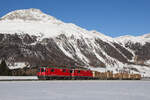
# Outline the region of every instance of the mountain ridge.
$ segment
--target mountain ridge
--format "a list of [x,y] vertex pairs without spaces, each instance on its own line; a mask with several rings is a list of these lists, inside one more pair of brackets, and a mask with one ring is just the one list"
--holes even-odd
[[[131,41],[131,37],[122,37],[119,41],[119,38],[113,38],[96,31],[89,31],[71,23],[65,23],[53,17],[47,18],[43,21],[43,17],[40,17],[44,14],[40,10],[34,9],[28,9],[22,10],[13,11],[1,18],[0,23],[0,38],[0,58],[5,58],[8,64],[11,69],[16,68],[23,67],[21,66],[27,67],[31,67],[40,66],[46,64],[64,65],[73,66],[81,66],[88,67],[94,70],[103,71],[107,69],[113,71],[114,73],[119,71],[124,69],[124,71],[129,70],[134,73],[140,73],[146,76],[150,76],[150,70],[149,66],[150,66],[149,60],[150,60],[149,50],[150,50],[149,46],[150,44],[148,40],[143,41],[144,38],[149,36],[148,34],[144,36],[138,37],[138,38],[133,36]],[[38,15],[34,15],[33,11],[39,14]],[[51,21],[46,21],[48,18]],[[49,17],[51,15],[44,15]],[[15,14],[16,15],[10,15]],[[23,11],[23,16],[22,14]],[[21,17],[21,22],[20,20]]]

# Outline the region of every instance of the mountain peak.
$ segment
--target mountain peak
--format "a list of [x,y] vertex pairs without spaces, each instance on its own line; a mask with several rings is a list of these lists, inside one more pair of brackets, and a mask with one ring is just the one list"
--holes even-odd
[[2,21],[15,21],[13,20],[17,21],[15,20],[24,21],[41,21],[43,22],[56,21],[54,22],[59,21],[57,19],[53,17],[42,12],[41,10],[33,8],[29,8],[31,9],[27,9],[17,10],[13,11],[7,14],[0,19]]

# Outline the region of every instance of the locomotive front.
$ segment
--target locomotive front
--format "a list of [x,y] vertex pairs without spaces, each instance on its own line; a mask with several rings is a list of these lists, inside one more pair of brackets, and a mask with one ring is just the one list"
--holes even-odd
[[38,79],[45,79],[46,77],[46,68],[45,67],[42,67],[38,68],[38,70],[37,75]]

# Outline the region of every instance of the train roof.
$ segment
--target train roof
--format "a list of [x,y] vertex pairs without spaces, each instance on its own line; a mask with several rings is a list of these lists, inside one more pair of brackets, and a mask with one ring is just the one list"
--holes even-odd
[[78,67],[66,66],[57,66],[53,65],[50,65],[46,66],[40,66],[40,68],[57,68],[62,69],[66,68],[67,69],[71,69],[84,70],[90,70],[88,68],[82,67]]

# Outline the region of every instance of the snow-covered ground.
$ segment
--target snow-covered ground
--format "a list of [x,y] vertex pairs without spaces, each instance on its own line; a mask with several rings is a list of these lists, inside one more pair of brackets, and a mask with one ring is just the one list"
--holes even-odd
[[0,76],[0,80],[37,80],[38,79],[37,76]]
[[150,94],[149,96],[150,90],[150,81],[96,81],[92,80],[94,81],[16,81],[0,82],[0,100],[150,100]]

